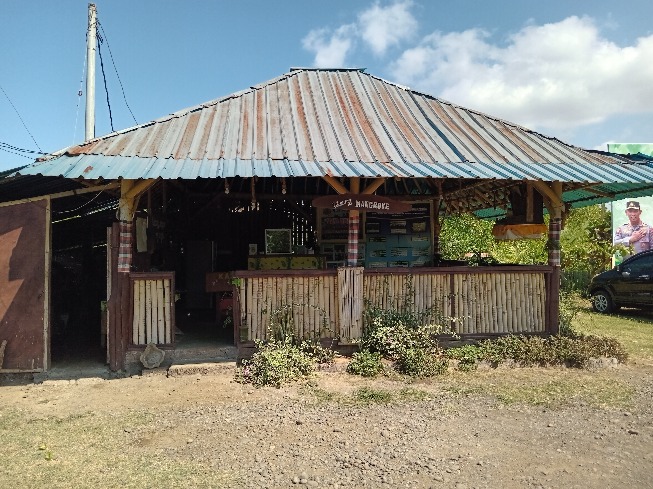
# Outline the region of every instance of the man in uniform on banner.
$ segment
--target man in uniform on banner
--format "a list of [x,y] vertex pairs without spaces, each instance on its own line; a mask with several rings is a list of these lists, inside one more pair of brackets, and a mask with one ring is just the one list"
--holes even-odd
[[651,231],[650,226],[641,221],[641,210],[640,203],[636,201],[628,201],[626,204],[626,214],[629,221],[616,229],[613,242],[616,245],[620,244],[626,246],[632,246],[636,254],[653,248],[653,237]]

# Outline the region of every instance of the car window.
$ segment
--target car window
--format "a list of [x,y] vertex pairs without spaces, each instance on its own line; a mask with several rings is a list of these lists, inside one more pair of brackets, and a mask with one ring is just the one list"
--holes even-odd
[[624,271],[628,271],[629,273],[637,275],[646,274],[653,274],[653,255],[649,255],[644,257],[630,261],[624,267]]

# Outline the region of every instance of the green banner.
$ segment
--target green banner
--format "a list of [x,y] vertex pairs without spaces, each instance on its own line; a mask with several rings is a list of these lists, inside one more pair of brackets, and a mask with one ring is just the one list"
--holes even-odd
[[616,153],[621,154],[634,154],[641,153],[648,156],[653,156],[653,143],[608,143],[608,152]]

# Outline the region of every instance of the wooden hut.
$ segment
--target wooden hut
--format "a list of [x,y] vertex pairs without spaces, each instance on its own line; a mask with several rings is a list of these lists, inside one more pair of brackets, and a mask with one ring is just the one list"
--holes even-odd
[[[514,333],[549,334],[557,332],[560,267],[558,239],[569,206],[584,206],[653,191],[653,166],[649,160],[577,148],[517,125],[436,98],[381,79],[357,69],[294,69],[282,76],[231,95],[71,147],[43,159],[0,181],[0,259],[10,264],[8,282],[15,287],[0,287],[0,341],[7,339],[4,367],[16,371],[48,370],[54,331],[61,328],[71,303],[101,289],[96,312],[111,369],[123,369],[127,358],[151,343],[173,350],[179,332],[189,333],[193,317],[211,311],[204,319],[226,334],[226,340],[243,346],[267,337],[274,313],[286,311],[283,321],[300,336],[329,337],[347,345],[361,337],[366,302],[390,308],[402,301],[458,319],[456,330],[461,336],[482,337]],[[498,220],[497,234],[516,236],[549,233],[549,263],[538,266],[470,267],[440,260],[438,238],[442,216],[467,212]],[[31,260],[40,263],[28,295],[12,295],[22,278],[28,245]],[[64,294],[66,258],[72,267],[82,264],[73,296]],[[19,313],[36,304],[33,318]],[[543,228],[543,209],[550,215],[548,228]],[[65,251],[85,249],[81,256]]]

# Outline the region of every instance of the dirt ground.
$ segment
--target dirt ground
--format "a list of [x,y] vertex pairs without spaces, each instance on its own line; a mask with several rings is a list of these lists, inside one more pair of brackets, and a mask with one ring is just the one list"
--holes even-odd
[[169,378],[161,373],[109,380],[96,377],[0,387],[0,434],[4,462],[0,468],[0,487],[61,487],[335,487],[496,488],[653,488],[653,364],[632,363],[593,370],[498,368],[469,373],[455,372],[430,380],[410,382],[405,379],[363,379],[340,372],[320,372],[308,382],[285,387],[257,389],[234,382],[232,368]]

